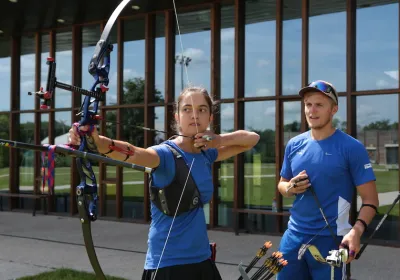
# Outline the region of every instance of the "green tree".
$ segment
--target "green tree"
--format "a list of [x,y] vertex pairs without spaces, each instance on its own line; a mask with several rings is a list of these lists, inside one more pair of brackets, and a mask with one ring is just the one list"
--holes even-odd
[[395,123],[391,124],[389,119],[384,119],[379,121],[373,122],[365,126],[364,126],[363,130],[365,131],[370,130],[384,130],[397,129],[397,127],[398,123]]
[[[122,140],[123,140],[138,146],[143,147],[144,143],[144,132],[142,129],[129,126],[129,125],[144,126],[144,113],[143,109],[139,108],[130,108],[123,110],[122,119]],[[124,82],[124,95],[123,99],[125,104],[139,104],[144,102],[145,86],[145,80],[140,77],[134,77],[136,78],[129,79]],[[116,112],[107,112],[106,116],[106,120],[110,122],[110,123],[107,127],[107,135],[116,135],[116,129],[117,125],[111,123],[112,122],[116,122]],[[164,102],[164,98],[160,90],[155,89],[153,95],[153,102],[161,103]]]

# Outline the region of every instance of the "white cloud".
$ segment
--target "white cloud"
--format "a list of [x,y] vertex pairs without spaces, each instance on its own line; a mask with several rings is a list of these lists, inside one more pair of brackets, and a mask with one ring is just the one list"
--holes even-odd
[[[183,55],[191,58],[190,66],[191,65],[196,64],[200,64],[206,62],[208,62],[209,58],[202,49],[194,48],[187,48],[183,53]],[[176,53],[176,56],[180,56],[182,54],[180,53]]]
[[398,74],[399,76],[398,70],[393,70],[395,71],[384,71],[385,74],[394,79],[397,81],[398,81]]
[[[123,72],[123,74],[124,80],[125,80],[137,77],[144,77],[140,73],[133,69],[127,68],[125,68]],[[112,76],[115,80],[115,84],[116,82],[116,78],[117,74],[115,71]]]
[[227,55],[221,54],[221,64],[230,63],[232,63],[234,60],[232,55]]
[[234,28],[231,28],[227,29],[223,29],[221,32],[221,42],[224,43],[230,42],[234,41],[235,37],[235,35]]
[[259,59],[257,62],[257,66],[260,68],[267,66],[271,63],[269,62],[271,61],[263,59]]
[[269,108],[268,106],[264,112],[264,115],[268,117],[275,117],[275,106],[270,106]]
[[271,96],[272,94],[271,95],[271,90],[267,88],[260,88],[256,90],[256,96]]
[[390,85],[386,80],[380,79],[376,81],[376,84],[377,88],[382,88],[380,89],[385,88],[386,88]]
[[359,125],[363,126],[375,121],[379,120],[382,117],[378,110],[372,106],[371,106],[367,104],[362,104],[358,105],[356,110],[357,114],[357,121]]
[[229,107],[225,107],[221,112],[221,118],[224,119],[233,119],[234,117],[234,107],[232,106],[227,106]]

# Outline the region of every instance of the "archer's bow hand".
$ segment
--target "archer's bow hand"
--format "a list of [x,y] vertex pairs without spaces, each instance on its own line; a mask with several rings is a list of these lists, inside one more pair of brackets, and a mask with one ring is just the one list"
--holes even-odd
[[348,264],[349,263],[353,260],[360,250],[360,241],[362,233],[361,233],[356,229],[352,228],[349,233],[344,236],[340,245],[339,248],[345,248],[349,250],[349,255],[348,259],[346,263]]
[[86,125],[84,126],[79,126],[77,122],[70,128],[69,132],[68,143],[70,145],[80,146],[81,144],[81,137],[84,136],[90,135],[93,139],[95,144],[99,143],[100,139],[98,132],[95,126]]

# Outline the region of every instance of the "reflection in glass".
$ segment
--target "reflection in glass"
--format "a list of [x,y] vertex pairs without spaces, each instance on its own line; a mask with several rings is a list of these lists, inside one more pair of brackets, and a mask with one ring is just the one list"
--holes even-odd
[[228,6],[222,6],[221,9],[221,67],[221,98],[233,98],[234,96],[234,46],[235,39],[234,16],[234,8],[233,4]]
[[[164,127],[165,115],[165,108],[163,107],[155,107],[154,118],[154,128],[158,130],[165,131]],[[166,134],[161,132],[155,132],[154,137],[154,143],[152,144],[156,145],[161,143],[166,140]]]
[[[95,81],[92,75],[87,70],[91,59],[94,53],[95,47],[100,36],[100,25],[92,25],[90,26],[84,26],[82,29],[82,62],[81,60],[82,68],[82,88],[87,89],[91,89]],[[107,101],[110,99],[113,93],[110,89],[107,93]],[[116,52],[115,48],[113,52]],[[82,96],[82,102],[84,97]]]
[[[179,93],[187,86],[189,82],[195,86],[200,86],[205,87],[209,92],[210,86],[210,50],[211,46],[210,33],[210,10],[201,10],[187,13],[181,13],[179,18],[181,30],[181,37],[179,37],[178,29],[176,32],[175,65],[175,97],[179,96]],[[183,45],[183,51],[180,43],[182,39]]]
[[[233,216],[232,218],[232,213],[234,198],[234,158],[230,158],[221,162],[221,165],[219,175],[219,179],[220,187],[218,188],[219,192],[218,215],[218,226],[232,226]],[[223,103],[220,107],[221,114],[220,127],[221,134],[230,132],[234,131],[234,105],[227,103]]]
[[[58,81],[68,84],[72,84],[72,31],[67,31],[63,32],[56,33],[56,47],[55,62],[57,63],[56,72],[56,76]],[[55,108],[67,108],[71,107],[72,92],[57,88],[55,95]],[[48,71],[48,67],[46,64],[46,71]]]
[[[245,103],[245,130],[254,131],[260,135],[260,140],[256,146],[249,151],[245,152],[244,159],[244,174],[245,178],[244,183],[244,207],[251,209],[271,210],[271,205],[275,195],[276,184],[275,169],[275,101],[262,101],[258,102],[249,102]],[[247,229],[251,231],[264,231],[262,230],[272,231],[268,224],[272,223],[273,216],[262,217],[250,213],[247,217]],[[267,218],[267,224],[264,223]]]
[[[10,149],[6,148],[2,148],[0,151],[0,191],[8,191],[9,187],[9,153]],[[0,117],[0,138],[3,139],[10,139],[9,136],[9,115],[7,114],[1,114]],[[3,199],[3,203],[6,203],[2,206],[7,209],[8,205],[8,199]]]
[[10,39],[2,38],[0,40],[0,83],[2,86],[2,101],[0,104],[0,111],[10,111],[10,106],[11,82],[10,84],[11,78],[11,57],[10,59],[11,54],[10,52],[11,48],[11,44]]
[[144,19],[135,19],[133,20],[128,20],[124,22],[124,57],[123,55],[124,62],[123,81],[124,79],[123,89],[124,93],[123,98],[123,104],[135,104],[144,102],[145,68],[145,24]]
[[336,128],[343,131],[343,132],[347,132],[347,114],[346,97],[339,97],[338,111],[337,112],[334,116],[333,120],[332,121],[332,125]]
[[259,102],[249,102],[245,103],[245,130],[254,131],[260,135],[260,141],[252,150],[245,152],[245,183],[244,187],[245,193],[245,207],[250,208],[265,209],[270,205],[275,194],[275,101],[263,101]]
[[[100,196],[104,197],[105,203],[105,216],[112,217],[116,217],[116,183],[111,183],[103,184],[100,182],[98,182],[99,188],[98,192]],[[111,139],[116,139],[116,131],[117,125],[112,123],[107,123],[105,132],[101,134]],[[116,168],[117,167],[105,164],[106,173],[105,180],[111,180],[116,178]],[[108,110],[105,112],[106,120],[114,123],[116,121],[117,111]]]
[[301,77],[302,58],[301,54],[302,50],[302,30],[301,7],[301,1],[283,0],[283,29],[282,33],[283,38],[282,43],[282,95],[293,95],[298,93],[298,91],[302,84]]
[[166,60],[165,51],[165,16],[162,14],[156,14],[156,28],[155,51],[155,89],[161,93],[162,98],[158,98],[155,102],[163,102],[165,98],[164,97],[165,91],[164,93],[165,85],[165,58]]
[[[374,219],[371,228],[375,227],[377,223],[393,202],[394,198],[398,195],[399,189],[398,171],[399,173],[398,152],[399,145],[398,136],[398,94],[394,95],[364,96],[357,97],[357,139],[363,143],[366,148],[375,173],[377,189],[379,194],[379,213]],[[374,238],[387,240],[398,239],[398,226],[394,225],[398,223],[399,208],[395,207]],[[362,202],[358,196],[357,209],[359,210]]]
[[[292,102],[287,102],[283,103],[283,110],[284,108],[283,117],[283,132],[284,150],[287,144],[290,139],[300,134],[301,134],[300,128],[301,126],[301,109],[302,103],[299,101]],[[291,207],[295,197],[283,197],[283,210],[287,210]]]
[[398,43],[399,39],[399,31],[398,27],[399,15],[398,1],[394,4],[384,5],[362,8],[358,6],[356,16],[356,32],[357,36],[356,41],[356,90],[374,90],[394,88],[399,88],[398,73],[399,65],[398,63],[399,47]]
[[20,109],[23,110],[34,109],[35,105],[35,97],[34,95],[27,97],[28,92],[33,92],[37,91],[35,88],[35,40],[34,36],[25,36],[21,38],[21,48],[20,65],[21,69],[20,78]]
[[[331,82],[335,87],[337,91],[346,91],[346,0],[335,1],[335,9],[332,9],[332,3],[322,0],[310,0],[310,7],[309,30],[309,81],[320,80],[325,80]],[[328,34],[325,32],[329,30]]]
[[245,11],[245,32],[246,36],[245,45],[245,97],[267,96],[271,96],[275,95],[275,59],[276,53],[275,49],[276,25],[276,6],[267,0],[261,0],[256,2],[252,1],[246,1]]
[[[55,181],[55,194],[56,212],[69,212],[69,196],[71,184],[70,180],[71,170],[70,168],[73,158],[66,156],[56,156]],[[55,135],[54,144],[57,145],[68,143],[68,139],[69,131],[72,122],[71,117],[71,112],[56,112],[55,117]],[[98,162],[92,162],[92,166],[97,178],[98,178]],[[89,179],[87,182],[91,183]]]
[[[19,177],[20,181],[20,192],[28,192],[32,193],[34,190],[34,151],[30,150],[23,150],[19,150],[20,159],[19,163],[20,169]],[[34,119],[34,114],[20,114],[20,125],[18,141],[26,143],[34,144],[34,130],[35,125],[33,121]]]
[[[144,173],[142,172],[125,168],[123,170],[123,216],[135,219],[142,219],[144,216],[143,210],[144,194]],[[122,136],[120,140],[126,141],[131,144],[138,147],[144,147],[144,131],[138,128],[130,127],[122,127]],[[122,122],[126,124],[136,123],[135,124],[143,127],[144,121],[144,112],[143,108],[131,108],[127,109],[122,109]]]
[[110,54],[110,59],[109,80],[109,86],[108,84],[109,89],[107,92],[106,105],[113,105],[117,104],[117,90],[118,86],[117,82],[118,78],[118,71],[117,73],[118,66],[117,62],[118,56],[117,32],[117,24],[114,24],[113,28],[111,30],[110,36],[109,38],[110,42],[113,46],[113,50]]
[[[49,66],[47,64],[47,58],[50,57],[50,38],[49,34],[42,34],[41,37],[41,43],[42,47],[41,52],[42,50],[40,63],[41,65],[40,82],[40,86],[44,88],[46,88],[48,73]],[[40,89],[35,89],[35,91],[39,90]],[[58,63],[57,60],[56,63]],[[58,93],[58,88],[57,91]]]

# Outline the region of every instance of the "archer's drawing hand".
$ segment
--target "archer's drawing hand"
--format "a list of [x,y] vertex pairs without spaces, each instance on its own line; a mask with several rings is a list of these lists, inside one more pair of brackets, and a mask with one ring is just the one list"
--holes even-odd
[[206,150],[210,148],[219,148],[221,143],[221,136],[210,131],[206,131],[203,133],[199,133],[194,136],[195,140],[194,141],[194,146],[201,149]]
[[305,170],[302,170],[298,175],[294,177],[289,181],[290,183],[289,187],[287,192],[293,194],[300,194],[305,192],[311,185],[309,179],[308,181],[308,176]]
[[[68,144],[75,145],[79,146],[81,143],[81,135],[83,135],[87,134],[91,127],[88,125],[83,126],[73,125],[70,129],[69,131]],[[96,126],[92,126],[92,131],[90,132],[90,136],[93,137],[94,141],[97,143],[99,139],[99,135]]]

